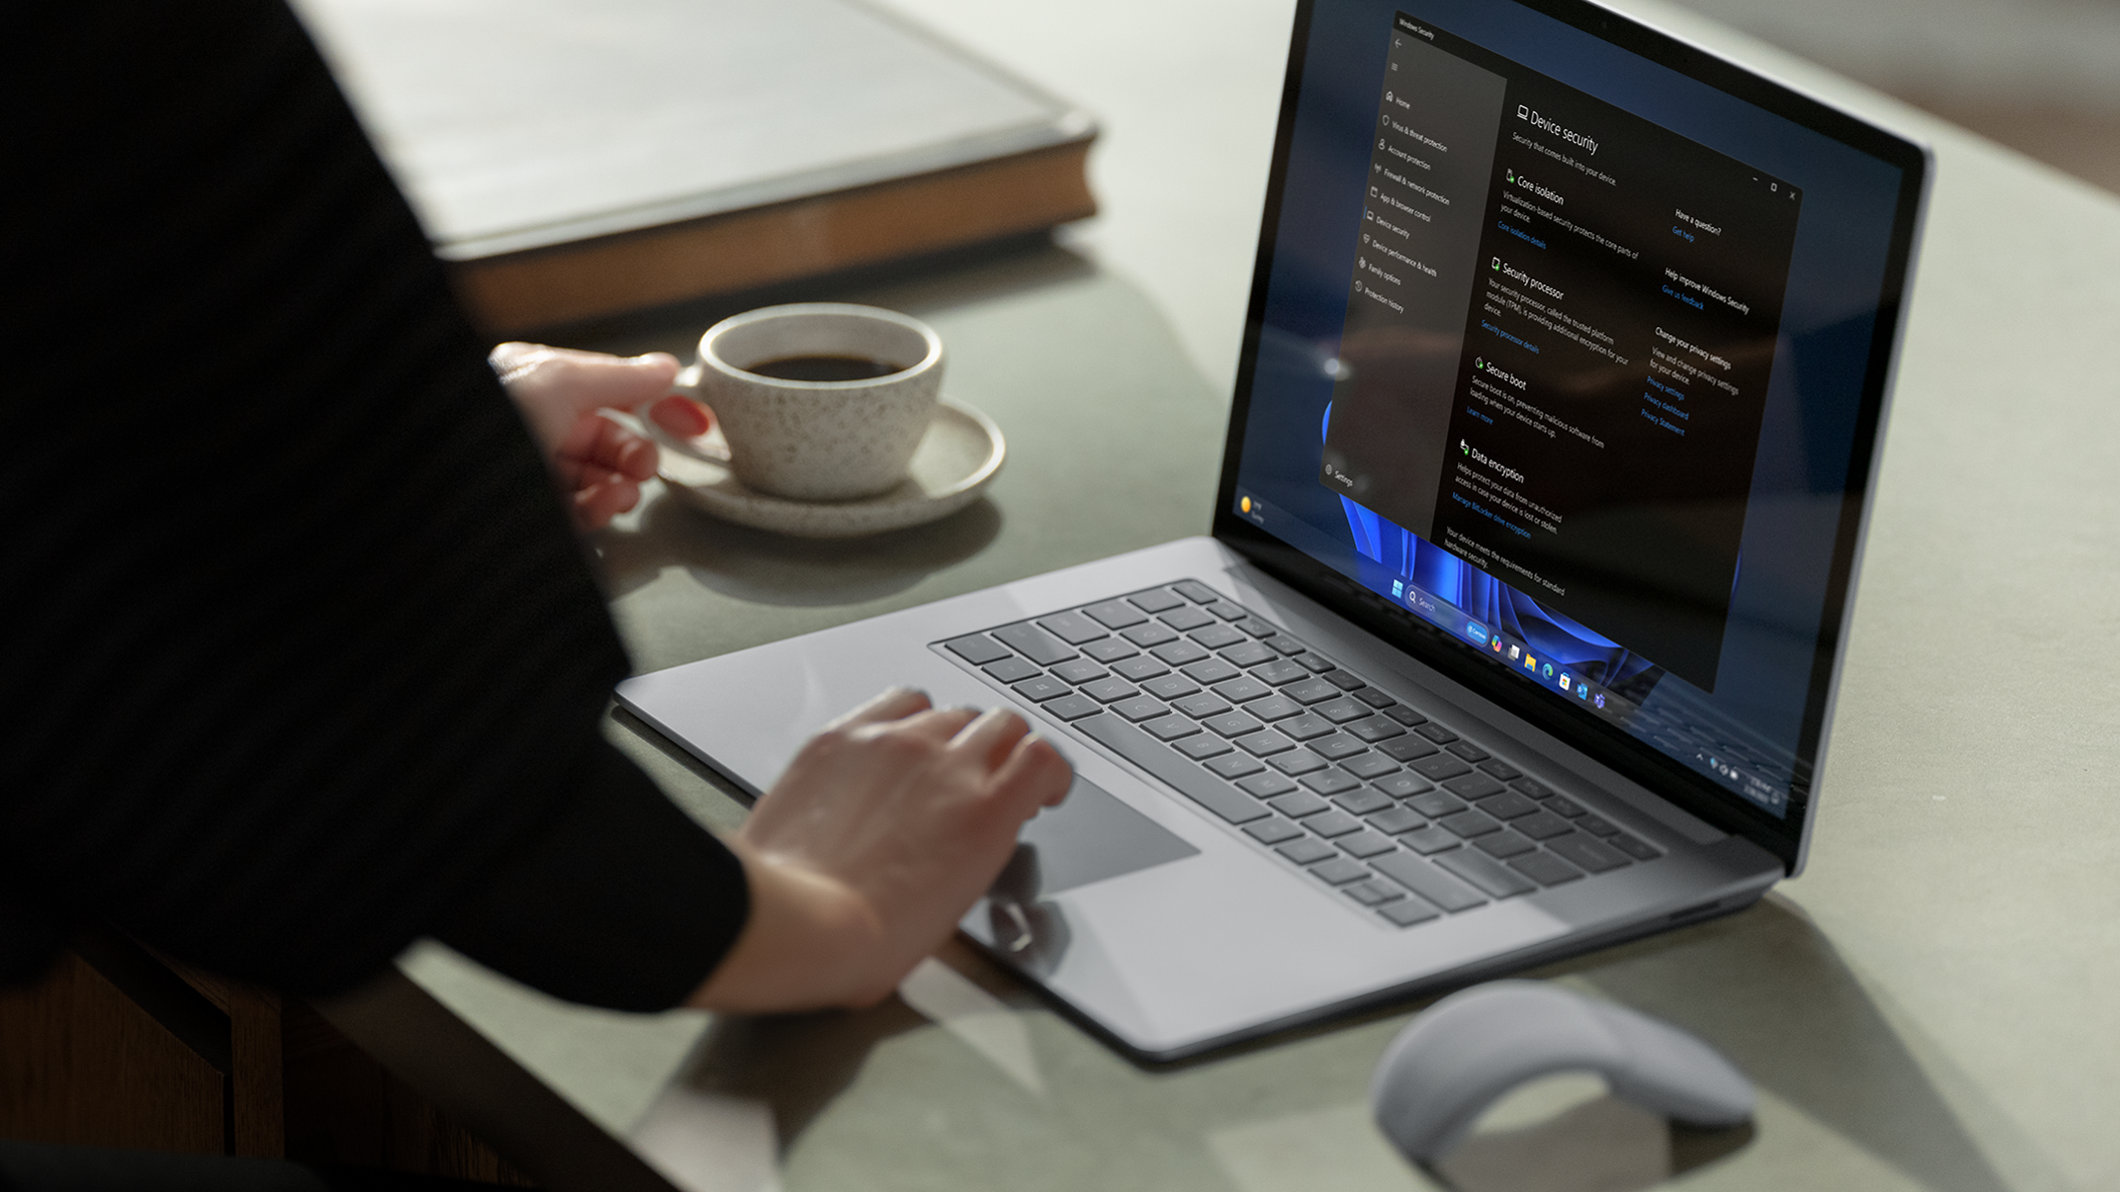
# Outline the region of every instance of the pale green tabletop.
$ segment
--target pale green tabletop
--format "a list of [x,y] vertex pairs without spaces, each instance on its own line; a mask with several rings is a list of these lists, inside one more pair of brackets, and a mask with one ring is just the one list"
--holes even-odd
[[[1934,142],[1940,163],[1808,873],[1748,912],[1534,972],[1673,1020],[1722,1048],[1761,1085],[1754,1126],[1720,1134],[1677,1133],[1577,1078],[1544,1083],[1505,1103],[1441,1174],[1463,1189],[2099,1189],[2120,1187],[2120,689],[2110,671],[2120,592],[2120,202],[1680,14],[1631,6]],[[951,345],[950,394],[991,414],[1010,436],[1011,460],[986,501],[942,524],[855,544],[803,544],[720,525],[666,500],[598,537],[619,621],[642,669],[658,668],[1206,529],[1287,20],[1279,0],[1019,6],[952,0],[901,0],[899,5],[1099,110],[1108,124],[1098,183],[1108,214],[1054,246],[829,295],[888,304],[930,318]],[[1370,1066],[1414,1004],[1171,1070],[1132,1065],[960,944],[909,979],[901,997],[866,1013],[718,1023],[687,1013],[641,1019],[557,1005],[435,948],[406,956],[401,980],[332,1012],[342,1025],[553,1188],[824,1189],[1390,1189],[1440,1186],[1397,1159],[1366,1120]],[[614,716],[611,737],[709,825],[733,825],[739,808],[687,760]],[[588,346],[685,350],[716,309],[637,318]]]

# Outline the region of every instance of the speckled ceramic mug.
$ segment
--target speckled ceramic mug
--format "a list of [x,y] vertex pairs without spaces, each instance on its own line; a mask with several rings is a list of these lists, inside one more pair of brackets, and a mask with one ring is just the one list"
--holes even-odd
[[[730,449],[730,465],[739,481],[766,494],[806,501],[852,500],[879,495],[899,484],[932,419],[939,395],[945,353],[939,336],[923,322],[895,311],[853,304],[807,303],[761,308],[730,317],[708,329],[699,341],[698,362],[679,381],[713,408]],[[803,379],[753,370],[833,373],[834,362],[877,374],[844,379]]]

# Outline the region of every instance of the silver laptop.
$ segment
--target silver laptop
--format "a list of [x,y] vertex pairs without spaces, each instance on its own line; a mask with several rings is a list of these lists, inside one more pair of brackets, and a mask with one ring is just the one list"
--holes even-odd
[[942,704],[1014,704],[1070,754],[1078,779],[1065,806],[1034,819],[1002,880],[961,924],[969,936],[1131,1053],[1166,1060],[1414,991],[1435,989],[1738,909],[1802,868],[1929,164],[1922,148],[1610,11],[1576,0],[1306,0],[1298,10],[1212,537],[1185,540],[627,681],[619,702],[748,792],[765,790],[809,733],[889,684],[917,684]]

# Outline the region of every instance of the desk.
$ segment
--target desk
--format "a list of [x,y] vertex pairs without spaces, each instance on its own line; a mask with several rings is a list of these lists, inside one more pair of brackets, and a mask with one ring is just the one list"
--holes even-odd
[[[1688,1136],[1565,1079],[1517,1096],[1448,1171],[1465,1188],[1648,1187],[1677,1170],[1688,1187],[1990,1190],[2120,1187],[2120,874],[2120,811],[2109,796],[2120,768],[2120,694],[2106,654],[2120,626],[2120,380],[2120,202],[1712,26],[1641,0],[1644,14],[1933,141],[1940,163],[1809,871],[1744,913],[1534,972],[1674,1020],[1718,1044],[1758,1079],[1763,1099],[1750,1132]],[[1280,0],[1081,1],[1061,7],[899,0],[902,7],[1100,110],[1110,129],[1096,179],[1109,215],[1050,247],[847,294],[927,316],[953,345],[951,391],[997,416],[1014,450],[990,502],[944,524],[869,543],[806,546],[709,523],[664,500],[599,538],[620,623],[642,669],[658,668],[1206,528],[1288,16]],[[959,944],[877,1010],[768,1021],[622,1016],[556,1005],[433,947],[404,957],[397,980],[331,1011],[340,1025],[551,1186],[834,1189],[1393,1189],[1437,1186],[1396,1159],[1365,1121],[1368,1070],[1411,1004],[1173,1070],[1146,1070],[1121,1058]],[[708,824],[730,827],[740,812],[702,772],[653,738],[613,719],[612,738]],[[685,349],[712,309],[630,320],[598,347]]]

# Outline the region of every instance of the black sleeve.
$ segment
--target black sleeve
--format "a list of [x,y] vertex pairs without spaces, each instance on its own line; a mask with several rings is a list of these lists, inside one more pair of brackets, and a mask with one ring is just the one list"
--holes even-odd
[[712,970],[749,913],[740,864],[601,740],[597,722],[625,661],[598,591],[539,458],[417,227],[298,23],[280,2],[114,3],[34,2],[13,6],[0,51],[0,154],[7,161],[0,342],[8,452],[0,476],[7,560],[0,570],[0,620],[8,634],[0,729],[0,974],[33,970],[70,922],[100,916],[190,961],[302,994],[341,991],[373,975],[414,938],[437,932],[470,954],[559,995],[643,1010],[668,1005]]

